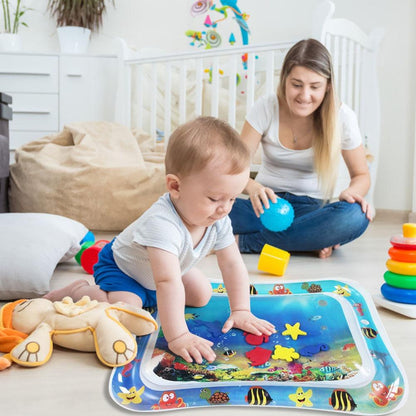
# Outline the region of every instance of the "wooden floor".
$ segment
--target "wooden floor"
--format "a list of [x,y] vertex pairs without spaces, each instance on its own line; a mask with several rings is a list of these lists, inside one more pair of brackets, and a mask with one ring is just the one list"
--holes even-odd
[[[43,416],[54,413],[63,416],[76,414],[93,416],[129,414],[128,412],[114,404],[108,395],[108,384],[110,376],[110,370],[99,363],[93,354],[56,349],[49,363],[36,369],[27,369],[16,366],[0,373],[0,414]],[[379,211],[375,220],[360,239],[335,251],[333,257],[323,260],[311,255],[292,255],[285,277],[280,278],[264,275],[257,271],[258,255],[243,255],[253,282],[289,282],[295,280],[310,280],[335,277],[355,280],[371,294],[378,294],[383,280],[390,237],[395,234],[400,234],[402,223],[407,221],[406,214]],[[403,416],[413,415],[416,408],[416,360],[415,356],[416,340],[416,319],[411,319],[379,307],[379,314],[395,350],[406,371],[410,387],[410,394],[406,404],[396,414]],[[305,410],[297,409],[255,408],[227,408],[221,407],[221,415],[251,415],[258,412],[264,415],[305,415]],[[59,265],[52,281],[52,288],[59,287],[85,275],[74,261]],[[213,279],[221,279],[214,255],[210,255],[202,261],[201,268]],[[214,415],[217,410],[206,408],[191,411],[193,415]],[[111,238],[112,235],[101,233],[97,238]]]

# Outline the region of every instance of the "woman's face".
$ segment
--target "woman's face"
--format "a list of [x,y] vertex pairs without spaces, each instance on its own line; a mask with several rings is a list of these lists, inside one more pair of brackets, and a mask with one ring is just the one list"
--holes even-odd
[[294,66],[288,75],[285,82],[286,94],[286,102],[292,115],[302,117],[306,117],[312,114],[321,104],[329,87],[328,80],[324,77],[313,71],[302,66]]

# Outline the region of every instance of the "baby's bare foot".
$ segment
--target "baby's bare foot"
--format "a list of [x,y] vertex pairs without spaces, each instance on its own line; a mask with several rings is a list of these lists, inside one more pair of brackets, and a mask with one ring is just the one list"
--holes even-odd
[[[57,289],[50,292],[43,296],[43,298],[47,299],[53,302],[56,301],[61,301],[65,296],[69,296],[73,299],[73,293],[81,287],[90,285],[89,284],[89,282],[85,280],[78,280],[60,289]],[[76,301],[79,299],[74,299],[72,300]]]

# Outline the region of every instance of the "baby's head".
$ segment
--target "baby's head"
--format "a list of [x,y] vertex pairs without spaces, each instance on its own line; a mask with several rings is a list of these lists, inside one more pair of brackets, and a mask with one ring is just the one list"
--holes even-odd
[[190,231],[195,227],[207,227],[225,216],[229,213],[236,198],[243,190],[249,178],[250,153],[248,149],[239,137],[238,133],[225,122],[212,117],[200,117],[179,127],[171,136],[168,145],[165,159],[166,175],[166,183],[171,200],[186,226]]
[[210,163],[214,161],[219,164],[225,169],[224,173],[231,175],[240,173],[248,169],[250,162],[250,154],[248,149],[241,139],[236,130],[231,127],[228,123],[213,117],[199,117],[178,127],[170,137],[166,152],[165,163],[166,174],[174,174],[181,178],[200,171],[206,168]]

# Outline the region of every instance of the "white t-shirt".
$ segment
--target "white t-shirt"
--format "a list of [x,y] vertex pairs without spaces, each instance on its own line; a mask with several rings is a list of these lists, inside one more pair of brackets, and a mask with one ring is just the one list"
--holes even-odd
[[235,241],[232,231],[231,222],[228,216],[217,221],[207,229],[204,236],[197,246],[193,249],[192,237],[182,221],[170,199],[169,193],[162,196],[141,216],[116,237],[112,247],[115,262],[122,271],[137,281],[147,289],[155,290],[155,284],[146,247],[153,247],[165,250],[178,257],[182,275],[188,272],[192,267],[213,250],[220,250],[229,246]]
[[[256,180],[265,186],[269,187],[277,192],[288,192],[298,195],[307,195],[314,198],[323,198],[319,187],[317,175],[314,169],[312,148],[301,150],[288,149],[282,145],[279,139],[279,104],[276,94],[271,94],[260,98],[254,105],[246,117],[247,122],[262,136],[261,142],[262,146],[262,164],[257,175]],[[339,117],[341,136],[341,149],[346,150],[351,150],[356,148],[362,143],[362,139],[358,124],[357,118],[353,110],[343,103],[339,111]]]

